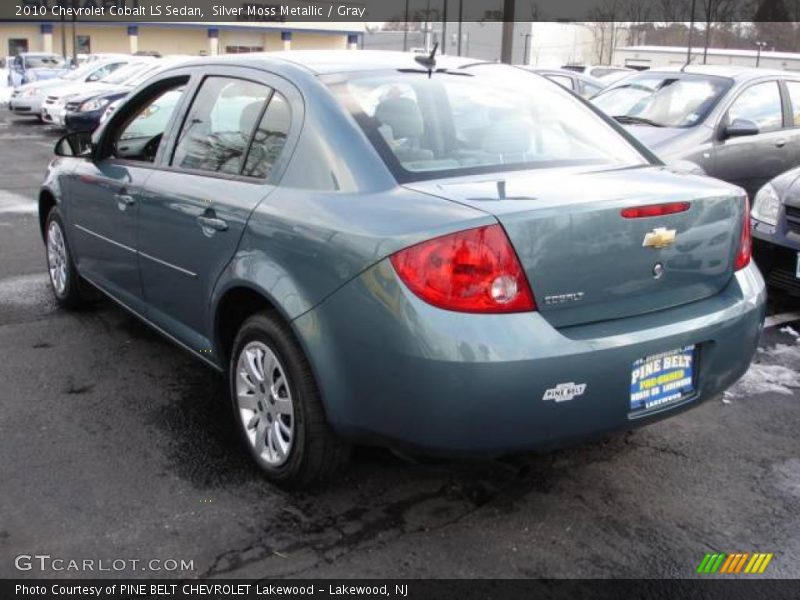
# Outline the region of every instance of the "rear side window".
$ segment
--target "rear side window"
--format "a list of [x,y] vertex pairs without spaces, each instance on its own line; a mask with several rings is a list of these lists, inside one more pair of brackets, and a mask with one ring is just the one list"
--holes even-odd
[[737,119],[745,119],[755,122],[761,132],[775,131],[782,128],[783,122],[782,106],[778,83],[773,81],[753,85],[742,92],[729,108],[728,117],[730,123]]
[[242,172],[250,142],[256,125],[260,122],[265,103],[273,91],[268,87],[251,81],[222,77],[208,77],[204,81],[183,124],[173,156],[172,165],[180,168],[236,175]]
[[256,131],[246,159],[243,175],[261,178],[268,177],[284,146],[288,135],[291,116],[288,103],[280,93],[275,92],[272,96]]
[[793,126],[800,126],[800,82],[794,81],[785,81],[788,90],[792,109]]

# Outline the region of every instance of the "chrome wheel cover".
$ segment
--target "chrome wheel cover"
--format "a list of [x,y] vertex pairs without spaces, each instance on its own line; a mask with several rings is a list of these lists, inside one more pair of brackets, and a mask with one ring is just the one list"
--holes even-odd
[[292,396],[285,370],[273,351],[264,343],[257,341],[251,341],[242,349],[237,362],[235,388],[236,398],[240,419],[247,438],[254,449],[258,459],[271,467],[281,466],[288,459],[294,439],[294,414]]
[[48,269],[52,286],[56,294],[60,297],[64,295],[67,287],[68,267],[67,253],[63,233],[60,226],[56,221],[52,221],[48,227],[47,236],[47,253]]

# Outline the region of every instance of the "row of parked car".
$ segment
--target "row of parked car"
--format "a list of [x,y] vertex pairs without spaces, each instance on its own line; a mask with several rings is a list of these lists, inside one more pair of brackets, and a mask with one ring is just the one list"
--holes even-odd
[[[576,68],[523,68],[546,78],[587,99],[596,108],[614,119],[627,134],[676,169],[712,176],[743,187],[753,201],[752,224],[757,261],[771,286],[800,296],[800,102],[800,73],[742,67],[691,66],[687,67],[639,72],[617,69],[583,72]],[[74,131],[95,129],[117,106],[134,89],[160,70],[189,59],[185,56],[156,57],[113,55],[89,61],[74,70],[39,72],[34,81],[17,87],[12,93],[9,106],[14,114],[33,117]]]
[[800,74],[745,67],[691,66],[687,68],[637,72],[595,70],[597,78],[571,67],[563,69],[527,68],[586,98],[595,106],[618,122],[627,132],[665,162],[688,172],[707,175],[742,186],[753,200],[752,223],[756,259],[770,286],[800,296]]

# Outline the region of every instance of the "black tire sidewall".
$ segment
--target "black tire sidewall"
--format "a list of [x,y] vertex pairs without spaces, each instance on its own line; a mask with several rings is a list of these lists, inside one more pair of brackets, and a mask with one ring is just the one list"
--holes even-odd
[[[236,424],[242,441],[246,446],[253,459],[269,479],[277,483],[290,482],[296,478],[302,469],[307,438],[306,423],[306,403],[310,395],[317,394],[316,389],[307,385],[307,380],[299,371],[299,362],[305,360],[287,328],[276,319],[263,314],[252,316],[245,322],[236,337],[231,354],[229,369],[229,381],[231,404]],[[236,390],[236,371],[240,354],[244,347],[251,341],[258,341],[266,345],[276,356],[283,368],[292,397],[294,436],[288,460],[278,466],[272,466],[265,463],[256,455],[255,450],[248,438],[239,411]]]
[[[80,299],[79,285],[77,272],[73,262],[71,249],[68,242],[64,222],[58,207],[54,205],[48,214],[45,225],[45,254],[46,256],[48,277],[53,294],[59,303],[66,306],[72,306],[77,304]],[[52,222],[54,222],[59,226],[64,243],[67,263],[67,275],[65,288],[63,294],[58,293],[53,284],[52,277],[50,276],[49,263],[48,234]]]

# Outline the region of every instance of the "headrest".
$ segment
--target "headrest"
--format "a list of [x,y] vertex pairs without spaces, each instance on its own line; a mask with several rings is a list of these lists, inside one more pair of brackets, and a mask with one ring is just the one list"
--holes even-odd
[[374,116],[382,123],[391,127],[394,139],[417,138],[422,135],[424,128],[421,112],[416,102],[409,98],[397,97],[384,100],[378,104]]

